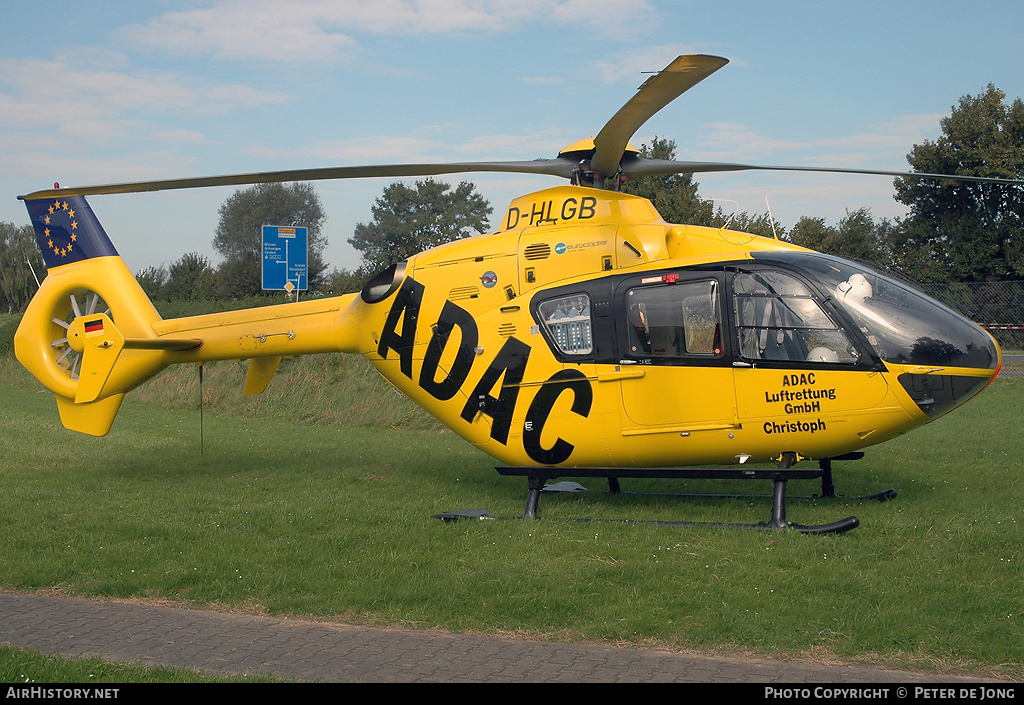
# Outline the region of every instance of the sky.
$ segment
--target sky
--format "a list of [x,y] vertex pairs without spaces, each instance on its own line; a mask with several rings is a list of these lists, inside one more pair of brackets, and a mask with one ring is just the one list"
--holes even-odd
[[[1012,100],[1024,96],[1024,4],[1018,0],[926,1],[545,0],[56,0],[43,4],[0,0],[0,221],[28,224],[28,214],[16,196],[44,188],[314,167],[403,163],[551,158],[564,146],[596,134],[645,79],[680,54],[705,53],[726,57],[730,63],[658,113],[630,141],[638,147],[656,136],[674,139],[679,160],[905,170],[912,146],[940,137],[942,120],[962,96],[982,94],[992,83]],[[221,261],[211,245],[221,206],[237,187],[90,197],[89,202],[131,270],[169,264],[190,251]],[[850,209],[869,208],[876,219],[902,217],[890,177],[745,172],[697,176],[700,194],[727,210],[771,215],[789,229],[804,215],[836,224]],[[371,208],[391,179],[317,181],[325,212],[326,259],[332,267],[353,269],[360,257],[347,242],[357,224],[372,221]],[[492,206],[491,229],[495,230],[510,199],[564,182],[546,175],[470,174],[440,180],[473,182]]]

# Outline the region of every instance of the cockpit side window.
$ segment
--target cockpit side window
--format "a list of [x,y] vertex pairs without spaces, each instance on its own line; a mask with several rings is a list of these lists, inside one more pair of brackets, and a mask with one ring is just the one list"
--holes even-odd
[[716,279],[708,279],[628,289],[626,296],[629,344],[629,351],[632,356],[644,358],[672,358],[691,357],[720,358],[723,354],[721,337],[720,284]]
[[887,363],[962,367],[995,370],[999,363],[999,352],[994,339],[985,331],[960,314],[920,292],[910,284],[879,273],[865,266],[820,253],[765,253],[753,253],[753,258],[770,266],[778,263],[794,268],[817,284],[822,295],[830,297],[836,307],[855,325],[879,358]]
[[762,360],[843,364],[857,363],[861,356],[846,334],[820,305],[806,286],[793,276],[779,271],[760,270],[752,272],[737,272],[733,279],[734,311],[740,356],[748,360]]
[[580,293],[548,300],[539,304],[537,311],[547,334],[561,352],[567,355],[578,356],[588,355],[594,351],[590,297],[585,293]]

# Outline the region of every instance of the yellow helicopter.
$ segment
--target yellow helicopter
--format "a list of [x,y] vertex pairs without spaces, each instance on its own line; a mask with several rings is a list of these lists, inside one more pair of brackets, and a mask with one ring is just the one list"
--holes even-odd
[[[942,415],[980,391],[999,371],[1002,356],[993,337],[967,319],[902,283],[858,264],[779,241],[730,230],[666,223],[649,201],[617,190],[625,179],[657,174],[760,169],[818,171],[979,180],[1015,184],[1021,181],[841,169],[647,160],[627,142],[652,115],[728,62],[720,57],[687,54],[649,78],[594,138],[571,145],[551,160],[326,168],[45,190],[24,196],[49,272],[25,314],[15,337],[16,357],[55,396],[63,425],[94,436],[108,433],[125,394],[172,364],[248,358],[246,396],[264,391],[283,357],[332,352],[361,353],[394,386],[465,439],[504,464],[498,471],[529,478],[526,516],[536,516],[537,498],[546,480],[558,477],[607,477],[615,489],[620,477],[765,477],[775,481],[772,520],[757,527],[842,532],[858,524],[854,517],[831,525],[801,526],[785,518],[785,482],[796,477],[822,477],[831,459],[848,457]],[[379,273],[358,294],[171,320],[162,320],[111,243],[84,196],[267,182],[374,177],[407,177],[478,171],[530,173],[560,176],[571,182],[512,200],[496,233],[460,240],[422,252]],[[820,460],[818,468],[801,470],[791,466],[803,459]]]

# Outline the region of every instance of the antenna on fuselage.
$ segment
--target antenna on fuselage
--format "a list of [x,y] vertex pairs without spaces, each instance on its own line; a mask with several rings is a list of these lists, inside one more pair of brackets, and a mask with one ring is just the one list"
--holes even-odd
[[779,239],[778,234],[775,227],[774,219],[771,212],[769,200],[767,194],[764,195],[765,199],[771,226],[774,237],[777,241]]

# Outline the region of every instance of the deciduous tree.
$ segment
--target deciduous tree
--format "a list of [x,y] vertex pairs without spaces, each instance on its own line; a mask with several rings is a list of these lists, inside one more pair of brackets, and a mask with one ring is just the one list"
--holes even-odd
[[152,300],[163,299],[165,294],[164,289],[168,279],[168,271],[163,265],[147,267],[141,270],[135,275],[138,282],[148,297]]
[[315,288],[327,266],[322,257],[327,242],[320,229],[326,219],[321,203],[311,184],[305,183],[285,184],[271,183],[258,185],[237,192],[227,199],[220,209],[220,219],[213,242],[214,248],[225,258],[218,270],[218,291],[223,296],[234,298],[254,295],[262,292],[262,225],[272,225],[306,227],[308,236],[308,256],[307,279],[309,289]]
[[802,217],[789,232],[786,239],[795,244],[822,252],[846,258],[891,265],[886,259],[892,224],[885,220],[875,222],[868,207],[853,211],[847,211],[845,217],[835,226],[826,225],[823,218]]
[[36,278],[43,279],[46,273],[46,267],[37,244],[33,228],[29,225],[19,226],[6,222],[0,222],[0,312],[11,313],[21,311],[28,303],[38,288]]
[[[919,255],[939,258],[938,265],[948,271],[950,278],[966,281],[1018,278],[1024,275],[1024,187],[1007,185],[902,178],[895,181],[897,200],[909,206],[910,214],[903,224],[909,250]],[[938,139],[914,146],[907,158],[914,171],[1020,179],[1024,177],[1024,104],[1019,98],[1007,105],[1003,91],[991,85],[978,96],[963,95],[948,117],[941,119],[942,134]]]
[[188,301],[212,298],[215,294],[215,275],[208,259],[199,253],[191,252],[184,255],[169,266],[167,280],[163,289],[165,298],[171,301],[183,300]]
[[[698,183],[693,180],[692,174],[674,174],[662,176],[646,176],[627,182],[621,191],[646,198],[651,201],[666,222],[679,224],[710,225],[714,223],[714,205],[709,201],[701,200],[698,191]],[[671,160],[676,158],[676,143],[672,140],[655,136],[650,144],[643,144],[640,149],[641,155],[646,158]]]
[[375,272],[429,248],[486,231],[489,226],[489,216],[493,210],[471,182],[461,182],[453,192],[448,184],[430,179],[416,181],[412,189],[399,181],[388,186],[372,208],[373,219],[369,224],[357,223],[353,237],[347,241],[362,254],[362,269]]

